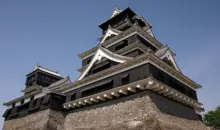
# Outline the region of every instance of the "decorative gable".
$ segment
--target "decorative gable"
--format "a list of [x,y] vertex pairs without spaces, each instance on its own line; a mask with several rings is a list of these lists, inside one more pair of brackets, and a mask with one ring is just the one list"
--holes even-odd
[[112,52],[100,46],[99,46],[98,50],[96,52],[91,61],[87,67],[82,73],[78,79],[76,80],[80,80],[86,76],[86,75],[89,71],[96,61],[100,61],[102,58],[106,58],[115,62],[122,63],[123,63],[128,60],[132,59],[134,58],[119,55]]
[[51,91],[51,92],[56,90],[57,89],[58,89],[63,86],[66,85],[70,84],[71,82],[70,78],[69,77],[69,76],[65,78],[51,84],[51,85],[46,88],[43,89],[47,91]]
[[148,30],[147,28],[147,33],[153,37],[154,37],[154,35],[150,27]]
[[102,43],[109,37],[113,35],[117,35],[121,33],[121,31],[114,29],[109,26],[108,29],[102,39],[100,43]]
[[165,46],[164,47],[160,49],[156,52],[155,51],[155,55],[159,57],[161,59],[168,63],[170,65],[174,67],[177,71],[181,72],[175,60],[175,59],[170,50],[169,47]]
[[[150,35],[153,37],[154,37],[154,35],[151,28],[153,27],[146,21],[144,17],[140,16],[136,16],[135,19],[139,20],[146,26],[142,29],[144,30]],[[136,24],[137,24],[137,23],[136,22]]]

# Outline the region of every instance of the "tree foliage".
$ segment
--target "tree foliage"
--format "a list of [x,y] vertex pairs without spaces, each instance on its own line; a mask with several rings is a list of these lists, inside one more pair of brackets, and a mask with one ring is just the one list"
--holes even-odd
[[208,111],[204,116],[204,123],[208,125],[212,126],[216,128],[220,128],[220,106],[219,106],[214,110]]

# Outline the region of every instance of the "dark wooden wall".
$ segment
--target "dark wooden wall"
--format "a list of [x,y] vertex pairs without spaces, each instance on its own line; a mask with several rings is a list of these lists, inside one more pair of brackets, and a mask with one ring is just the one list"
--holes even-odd
[[[55,109],[58,110],[65,111],[62,107],[62,103],[71,101],[91,95],[108,90],[137,81],[148,78],[149,76],[153,76],[156,79],[171,87],[184,94],[196,100],[197,100],[197,96],[196,91],[188,87],[182,83],[171,76],[162,71],[153,65],[149,63],[137,67],[104,79],[90,84],[71,91],[67,93],[66,92],[66,97],[60,95],[54,94],[47,95],[41,98],[36,99],[26,103],[16,106],[11,109],[7,109],[4,114],[3,116],[7,120],[25,116],[26,115],[39,111],[49,108]],[[185,111],[187,110],[190,114],[191,109],[185,108],[177,104],[176,108],[180,107],[178,111]],[[159,100],[157,100],[158,104],[163,107],[163,101],[159,103]],[[165,110],[165,108],[160,108],[163,110],[169,113],[169,109]],[[176,115],[176,112],[172,113],[172,111],[170,111],[170,113]],[[185,116],[183,115],[177,115],[180,116]],[[160,96],[160,95],[155,94],[155,95]],[[172,106],[172,104],[167,106]],[[180,114],[182,113],[177,112]]]
[[176,79],[165,73],[161,70],[154,66],[150,64],[149,69],[152,76],[156,79],[169,86],[182,93],[196,100],[197,100],[197,96],[196,91],[190,88],[182,83]]
[[[115,75],[97,82],[90,84],[72,91],[67,93],[68,97],[67,95],[66,102],[72,101],[71,100],[71,94],[75,94],[75,98],[72,98],[73,100],[78,99],[83,97],[83,94],[81,93],[85,93],[86,90],[87,95],[86,93],[87,96],[110,89],[121,86],[122,85],[126,85],[121,83],[126,82],[126,84],[127,84],[144,79],[150,77],[148,76],[152,76],[156,79],[169,86],[186,95],[196,100],[197,100],[197,96],[196,91],[190,88],[182,83],[171,76],[162,71],[153,65],[149,63],[144,65],[143,65],[126,71]],[[106,87],[104,86],[108,86],[108,87],[101,89],[101,87]],[[109,83],[112,82],[112,84],[111,85],[107,84]],[[96,87],[100,89],[95,89]],[[126,77],[127,79],[124,78]],[[129,80],[127,81],[124,80]],[[90,95],[89,93],[90,91]]]
[[112,86],[107,88],[109,88],[109,89],[121,86],[122,84],[122,79],[126,77],[127,75],[129,78],[129,82],[128,80],[127,84],[130,83],[143,79],[149,77],[149,72],[148,67],[150,65],[146,64],[139,67],[128,70],[124,72],[120,73],[108,78],[102,80],[85,86],[78,89],[74,90],[70,92],[68,92],[67,100],[66,102],[70,101],[71,95],[72,93],[76,93],[76,99],[78,99],[82,97],[82,93],[87,90],[92,89],[95,87],[97,87],[101,86],[105,87],[103,84],[110,82],[113,82]]
[[3,116],[4,118],[5,116],[5,120],[8,120],[17,118],[26,116],[26,115],[34,113],[40,111],[50,108],[56,110],[63,110],[62,104],[65,102],[65,96],[60,95],[51,93],[51,94],[46,95],[43,97],[33,100],[32,100],[29,102],[22,104],[18,106],[14,106],[13,108],[9,109],[6,110]]
[[[107,48],[109,50],[112,52],[116,52],[118,50],[122,49],[127,46],[133,43],[139,42],[144,44],[145,46],[150,48],[151,49],[155,52],[156,50],[156,48],[147,41],[142,38],[136,34],[134,35],[133,35],[113,45]],[[82,61],[82,66],[84,66],[88,64],[89,64],[93,57],[94,56],[91,56],[83,60]]]

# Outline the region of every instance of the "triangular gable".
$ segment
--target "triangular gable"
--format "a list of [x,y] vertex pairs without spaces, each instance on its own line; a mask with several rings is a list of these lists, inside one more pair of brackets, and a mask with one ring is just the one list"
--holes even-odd
[[151,26],[146,20],[143,16],[136,16],[136,18],[140,20],[146,24],[146,26],[150,26],[151,28]]
[[149,34],[153,37],[154,37],[154,35],[151,28],[152,26],[146,21],[144,17],[140,16],[137,16],[135,17],[145,23],[146,26],[148,27],[147,32]]
[[80,80],[86,76],[86,75],[89,71],[96,61],[99,61],[104,57],[108,59],[119,63],[123,63],[127,61],[128,60],[134,59],[130,57],[123,56],[113,53],[110,51],[100,46],[99,46],[98,50],[96,52],[91,61],[87,67],[81,74],[79,78],[78,77],[77,81]]
[[51,91],[63,86],[65,84],[70,84],[71,82],[70,77],[69,79],[69,75],[68,77],[62,79],[53,83],[45,89],[51,90]]
[[117,34],[121,33],[121,31],[114,29],[109,26],[108,29],[105,34],[100,43],[103,43],[109,36],[114,35],[119,35]]
[[154,35],[150,27],[148,30],[147,28],[147,33],[153,37],[154,37]]
[[156,52],[155,51],[155,55],[159,57],[159,58],[163,60],[164,59],[166,58],[167,60],[171,61],[173,65],[177,71],[181,72],[175,60],[175,59],[170,50],[170,49],[166,46],[162,48]]

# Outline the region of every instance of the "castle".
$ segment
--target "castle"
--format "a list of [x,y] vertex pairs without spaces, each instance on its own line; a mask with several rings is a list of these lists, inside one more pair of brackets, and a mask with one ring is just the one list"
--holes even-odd
[[166,45],[164,45],[156,39],[152,30],[152,26],[146,21],[144,17],[137,15],[134,11],[129,8],[122,10],[115,8],[111,18],[98,26],[102,29],[102,34],[99,38],[99,44],[92,48],[78,55],[82,60],[82,67],[77,70],[81,73],[76,82],[72,82],[69,77],[62,77],[59,73],[43,67],[38,64],[32,72],[26,75],[26,88],[22,90],[25,95],[5,103],[4,104],[7,108],[3,116],[5,119],[3,130],[8,130],[149,130],[202,130],[206,128],[201,121],[201,113],[204,109],[198,100],[196,90],[202,87],[190,79],[182,73],[175,59],[175,53]]

